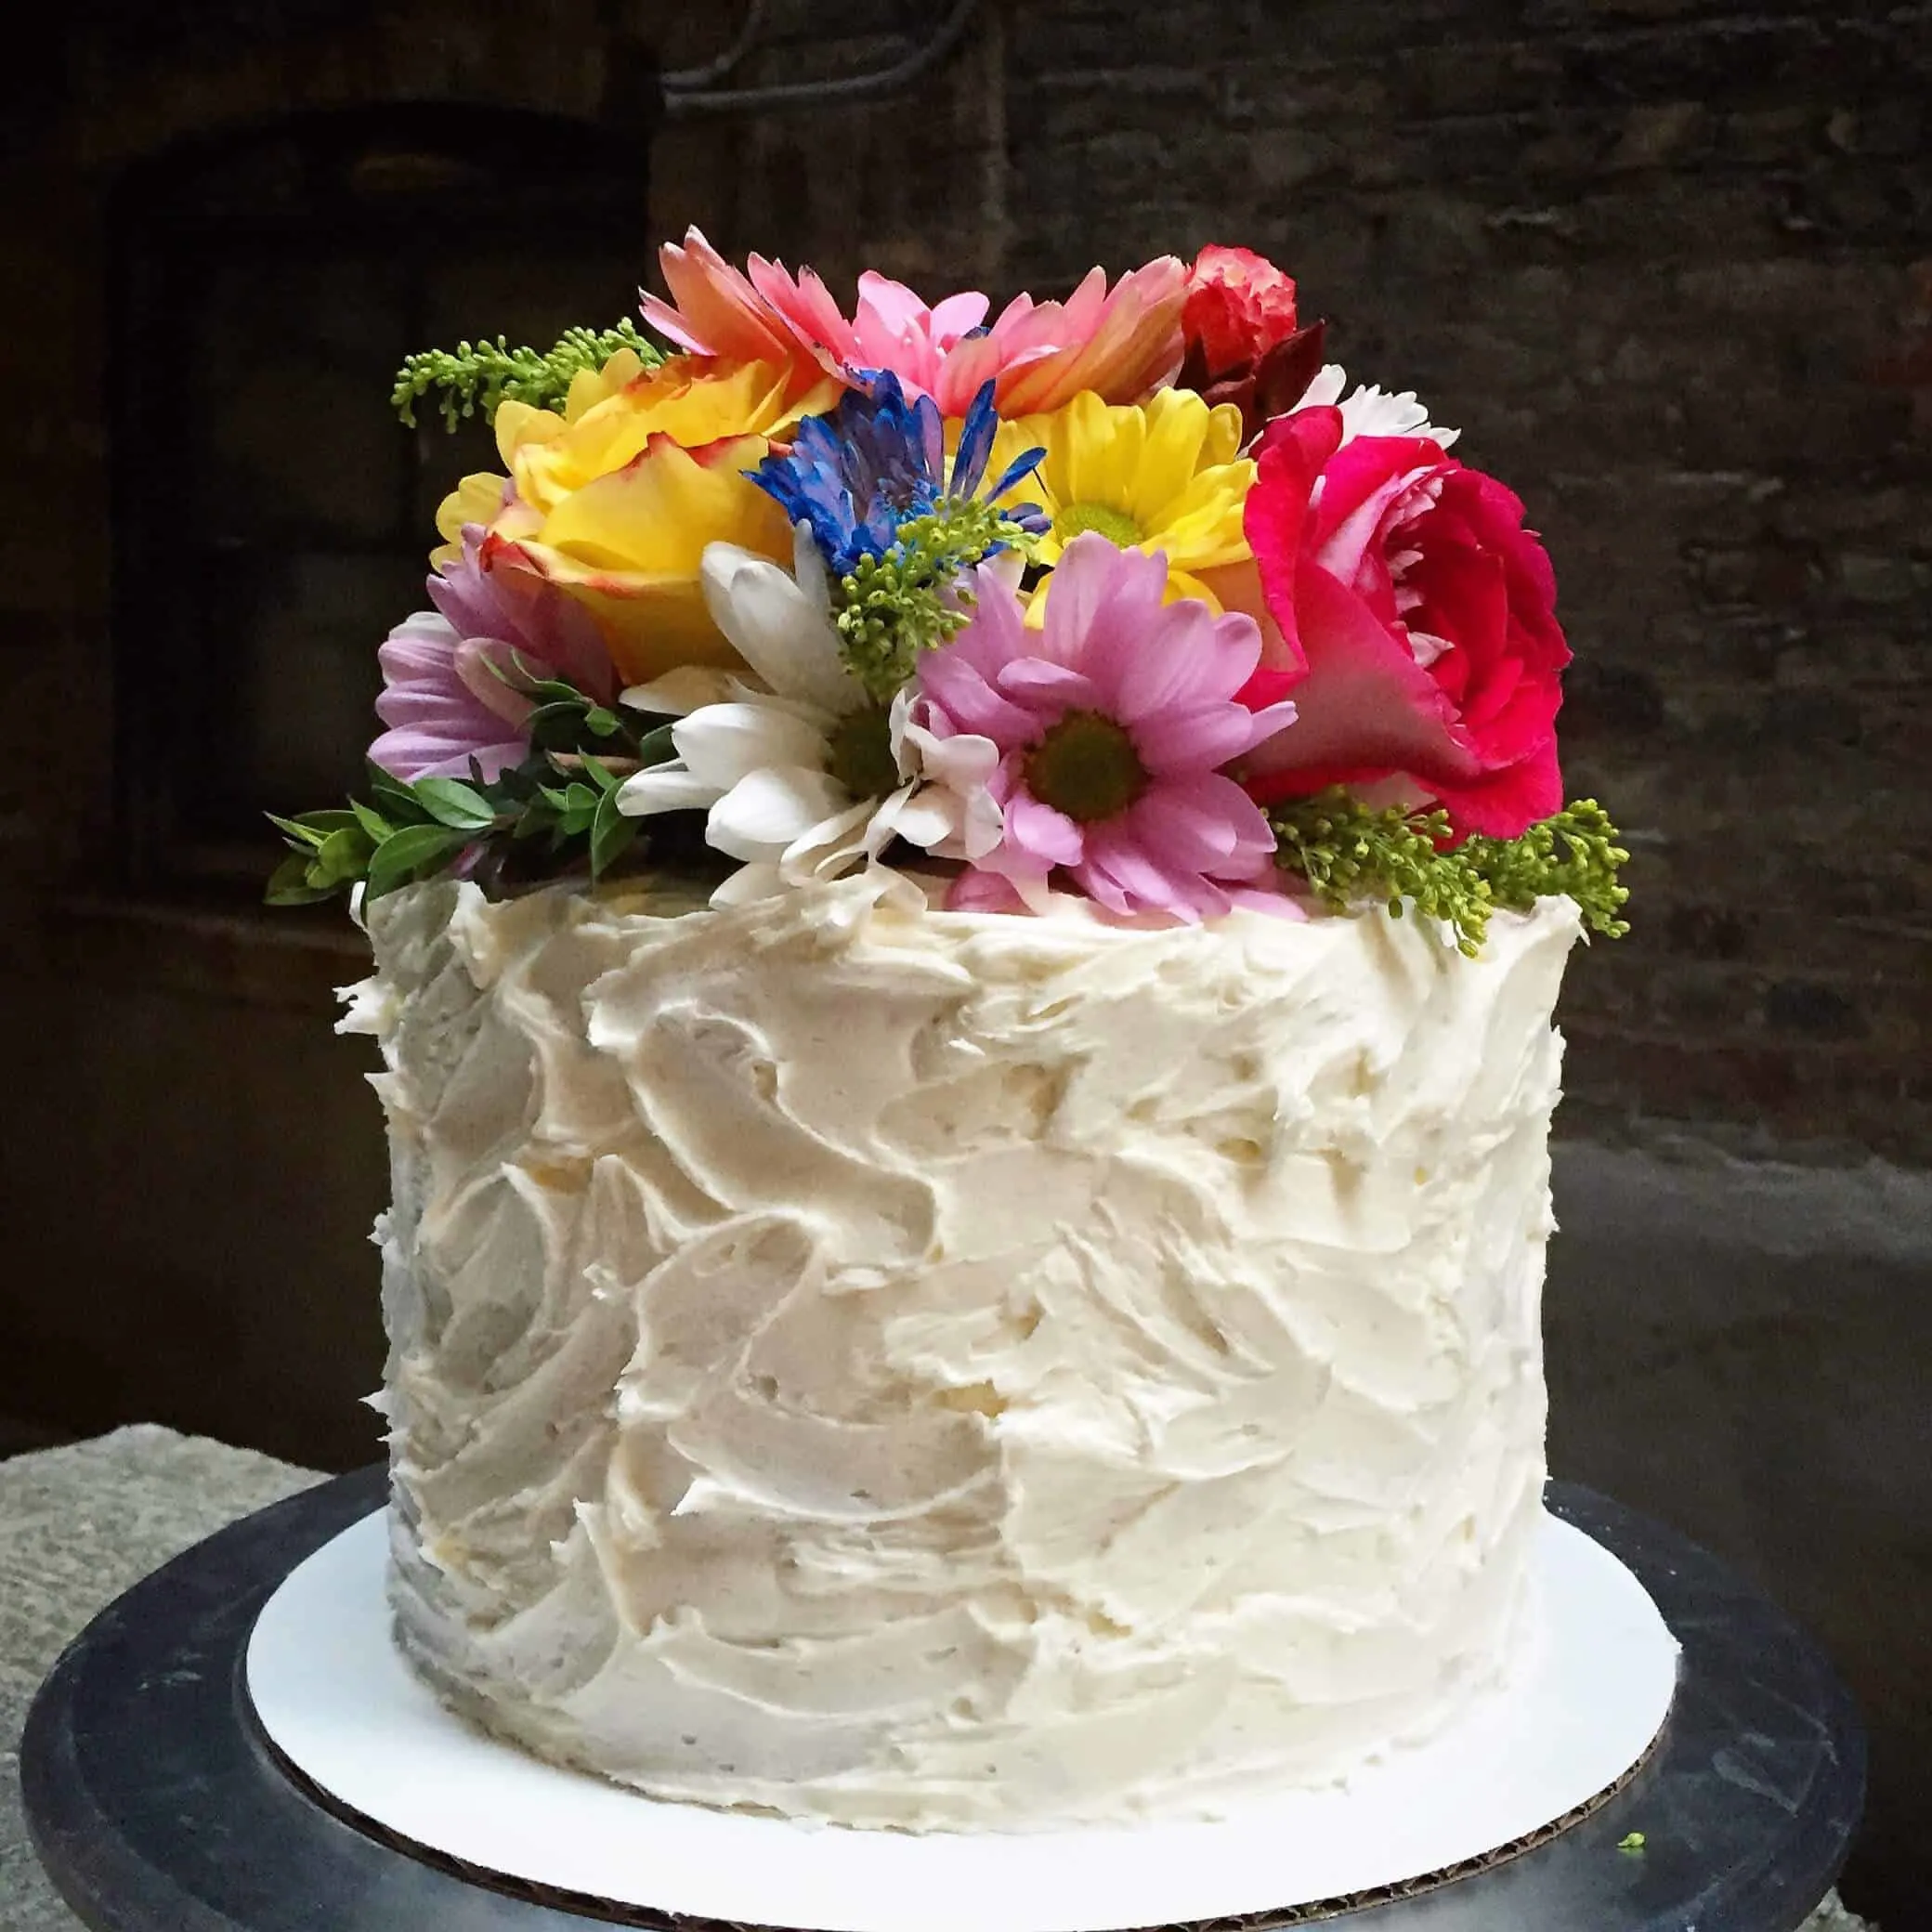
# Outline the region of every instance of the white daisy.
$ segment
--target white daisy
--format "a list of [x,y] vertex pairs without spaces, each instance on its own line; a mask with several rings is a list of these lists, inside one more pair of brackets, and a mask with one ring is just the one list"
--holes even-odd
[[1459,437],[1460,431],[1430,425],[1427,409],[1412,391],[1386,392],[1376,385],[1359,385],[1344,398],[1348,377],[1340,365],[1325,365],[1295,408],[1296,411],[1314,406],[1338,405],[1342,417],[1342,440],[1344,444],[1359,437],[1416,436],[1429,437],[1446,450]]
[[802,540],[796,575],[735,544],[712,543],[701,558],[701,583],[711,615],[765,688],[724,672],[688,666],[621,694],[628,706],[677,718],[672,731],[676,759],[627,778],[619,793],[619,809],[635,817],[671,810],[706,809],[706,842],[743,864],[712,894],[713,906],[739,905],[865,866],[889,892],[896,878],[877,861],[894,836],[923,845],[950,830],[950,814],[920,808],[919,773],[899,758],[898,784],[889,791],[859,797],[829,770],[842,722],[868,708],[868,698],[844,665],[816,551]]

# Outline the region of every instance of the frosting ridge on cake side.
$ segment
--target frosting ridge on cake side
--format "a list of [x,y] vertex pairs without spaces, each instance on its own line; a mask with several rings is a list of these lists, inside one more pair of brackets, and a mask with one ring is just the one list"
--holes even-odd
[[1545,1473],[1539,1308],[1560,1044],[1548,1021],[1578,918],[1567,898],[1494,914],[1481,958],[1460,955],[1432,921],[1372,911],[1297,921],[1238,910],[1207,925],[1121,926],[1064,903],[1042,918],[906,909],[855,879],[715,911],[635,890],[547,890],[491,904],[472,884],[415,886],[369,908],[378,964],[344,1025],[380,1038],[396,1185],[382,1228],[394,1484],[392,1600],[406,1653],[456,1706],[529,1748],[667,1796],[863,1824],[940,1830],[1211,1812],[1273,1786],[1326,1782],[1394,1743],[1430,1732],[1500,1676],[1523,1636],[1521,1587]]

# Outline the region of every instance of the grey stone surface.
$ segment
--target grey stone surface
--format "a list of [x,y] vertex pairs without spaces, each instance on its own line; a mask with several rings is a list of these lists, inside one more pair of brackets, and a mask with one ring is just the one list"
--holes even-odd
[[62,1649],[101,1608],[144,1575],[233,1520],[311,1484],[315,1474],[259,1455],[152,1426],[136,1426],[85,1443],[25,1455],[0,1464],[0,1932],[74,1932],[78,1925],[46,1882],[26,1835],[20,1797],[18,1748],[28,1704]]
[[[77,1932],[78,1925],[44,1880],[27,1840],[20,1808],[17,1754],[21,1724],[34,1690],[67,1641],[108,1601],[148,1572],[227,1522],[309,1484],[315,1475],[262,1456],[141,1425],[89,1442],[30,1455],[0,1464],[0,1932]],[[1863,1932],[1865,1922],[1844,1911],[1834,1895],[1825,1900],[1804,1932]]]

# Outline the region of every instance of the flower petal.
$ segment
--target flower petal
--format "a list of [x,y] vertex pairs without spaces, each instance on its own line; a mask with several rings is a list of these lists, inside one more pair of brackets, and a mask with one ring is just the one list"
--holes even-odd
[[760,861],[744,865],[720,883],[711,894],[709,904],[715,908],[727,909],[778,896],[787,889],[777,864],[768,861]]
[[864,693],[843,666],[838,634],[822,609],[788,572],[767,559],[735,545],[718,542],[706,547],[699,570],[706,603],[714,621],[752,669],[775,692],[808,700],[838,715],[858,708]]
[[1135,751],[1148,771],[1156,776],[1218,767],[1249,751],[1267,729],[1257,730],[1254,715],[1236,704],[1221,702],[1155,712],[1136,722],[1130,730]]
[[651,681],[624,687],[619,698],[626,707],[659,716],[682,717],[703,707],[726,700],[738,684],[728,672],[710,667],[684,664]]
[[842,788],[824,771],[792,766],[762,769],[745,776],[712,805],[707,823],[706,842],[715,849],[743,860],[768,859],[776,862],[794,841],[816,825],[850,808],[851,800]]
[[747,701],[712,704],[689,714],[672,726],[672,742],[688,770],[724,791],[755,771],[772,766],[823,767],[827,749],[824,734],[810,723],[775,705]]
[[722,795],[720,787],[673,765],[642,771],[624,780],[617,794],[617,809],[626,816],[643,816],[669,811],[709,808]]
[[1428,780],[1468,782],[1481,768],[1445,694],[1411,653],[1403,638],[1377,620],[1365,604],[1319,567],[1309,564],[1298,573],[1295,604],[1311,666],[1309,676],[1295,686],[1298,721],[1260,744],[1249,758],[1246,772],[1258,797],[1282,796],[1299,787],[1267,785],[1267,776],[1330,766],[1409,772]]
[[1047,866],[1078,862],[1086,846],[1082,828],[1067,816],[1034,798],[1022,789],[1006,803],[1004,816],[1006,841],[1011,847]]

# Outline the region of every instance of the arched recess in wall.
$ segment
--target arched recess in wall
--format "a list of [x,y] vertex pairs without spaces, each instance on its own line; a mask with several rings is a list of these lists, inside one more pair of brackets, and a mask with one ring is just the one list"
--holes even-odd
[[390,625],[427,602],[423,590],[437,502],[461,473],[496,466],[486,429],[471,423],[451,437],[432,411],[413,435],[400,426],[388,401],[397,367],[410,350],[498,333],[546,346],[569,323],[607,326],[631,312],[648,248],[646,137],[551,114],[439,102],[308,113],[184,142],[128,168],[111,201],[109,301],[117,768],[124,849],[135,883],[255,891],[275,842],[260,814],[309,807],[353,787],[375,724],[376,650]]

